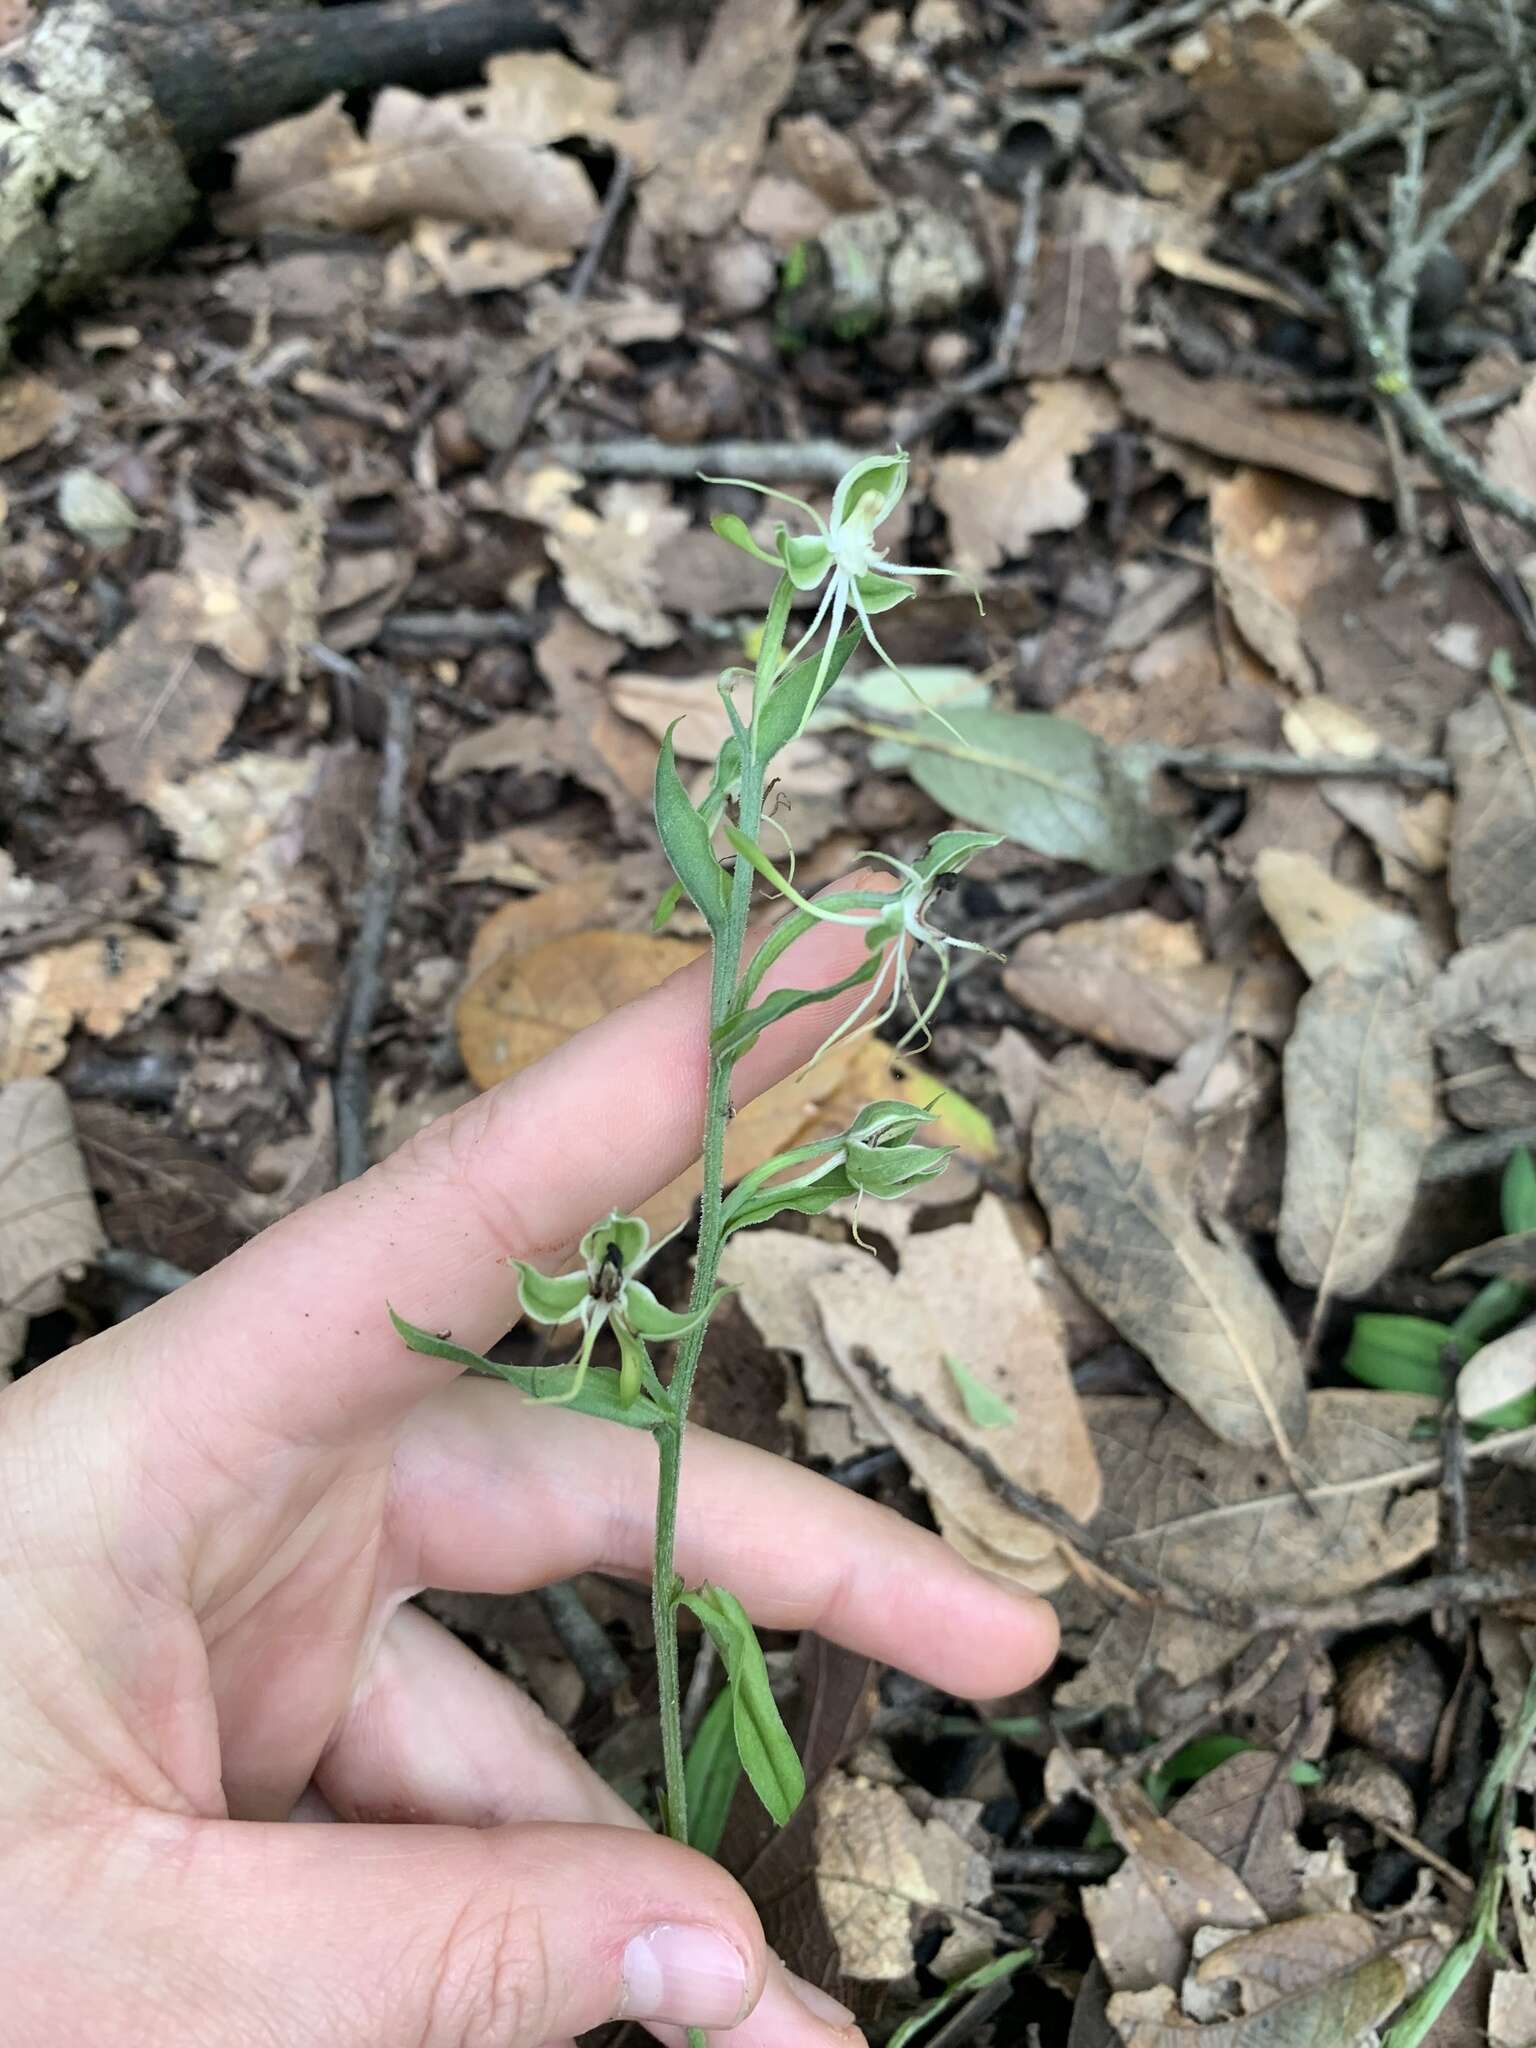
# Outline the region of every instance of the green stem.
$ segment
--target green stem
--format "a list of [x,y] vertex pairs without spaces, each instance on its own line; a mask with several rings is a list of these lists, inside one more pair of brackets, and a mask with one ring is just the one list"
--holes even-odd
[[[688,1829],[681,1716],[681,1692],[677,1630],[678,1583],[675,1565],[676,1528],[684,1432],[706,1328],[703,1320],[681,1341],[670,1386],[674,1416],[657,1433],[659,1472],[652,1597],[665,1786],[666,1824],[672,1838],[686,1842]],[[702,1192],[698,1243],[691,1307],[697,1311],[712,1298],[723,1243],[724,1159],[733,1058],[714,1057],[711,1065],[704,1131]],[[726,921],[715,942],[711,991],[711,1034],[732,1012],[745,944],[753,882],[753,867],[740,858],[733,869]],[[742,753],[739,805],[740,829],[751,840],[761,825],[763,778],[757,754],[755,726]]]

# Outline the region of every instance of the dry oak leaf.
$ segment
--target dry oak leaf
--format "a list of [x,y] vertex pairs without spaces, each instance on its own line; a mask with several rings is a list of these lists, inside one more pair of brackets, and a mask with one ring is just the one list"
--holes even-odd
[[1456,782],[1448,881],[1463,946],[1497,938],[1519,926],[1536,923],[1536,714],[1500,691],[1488,690],[1448,720],[1447,743]]
[[1485,943],[1467,947],[1452,958],[1435,981],[1430,998],[1434,1039],[1444,1072],[1442,1101],[1457,1121],[1475,1128],[1503,1128],[1536,1121],[1536,926],[1521,926]]
[[1365,978],[1403,962],[1428,961],[1420,930],[1410,917],[1337,880],[1308,854],[1274,848],[1261,851],[1254,862],[1254,877],[1265,910],[1304,972],[1315,982],[1336,967]]
[[1126,1854],[1126,1861],[1103,1885],[1086,1887],[1081,1897],[1098,1959],[1111,1985],[1118,1991],[1138,1991],[1182,1980],[1194,1933],[1207,1924],[1250,1929],[1264,1925],[1265,1913],[1243,1883],[1216,1856],[1187,1836],[1157,1809],[1138,1784],[1088,1787],[1103,1819]]
[[835,1769],[815,1790],[815,1880],[819,1905],[836,1947],[843,1976],[866,1983],[893,1983],[909,1977],[914,1968],[913,1939],[936,1915],[962,1920],[990,1894],[993,1880],[987,1859],[942,1818],[918,1819],[895,1788]]
[[0,462],[8,461],[36,446],[46,438],[67,414],[68,406],[63,393],[44,379],[29,372],[18,372],[0,380]]
[[36,952],[0,971],[0,1082],[49,1073],[65,1058],[70,1032],[78,1025],[95,1036],[109,1040],[139,1016],[166,999],[175,987],[179,956],[175,946],[126,926],[111,926],[72,944]]
[[[1435,1404],[1418,1397],[1352,1389],[1326,1389],[1309,1396],[1309,1427],[1301,1453],[1310,1483],[1310,1505],[1291,1492],[1267,1449],[1239,1450],[1220,1444],[1182,1404],[1135,1397],[1095,1397],[1084,1402],[1104,1478],[1104,1504],[1094,1525],[1110,1572],[1119,1554],[1205,1596],[1233,1594],[1262,1603],[1345,1597],[1411,1566],[1434,1547],[1438,1506],[1415,1428],[1435,1412]],[[1145,1679],[1161,1672],[1182,1687],[1225,1665],[1244,1645],[1242,1635],[1158,1608],[1122,1604],[1075,1632],[1074,1652],[1088,1661],[1058,1694],[1063,1704],[1100,1707],[1132,1703]]]
[[1303,693],[1317,688],[1317,674],[1302,633],[1306,604],[1314,590],[1338,575],[1341,557],[1365,550],[1369,538],[1359,505],[1332,492],[1269,471],[1245,468],[1210,490],[1213,557],[1218,581],[1243,637],[1285,682]]
[[[1408,1983],[1401,1965],[1391,1956],[1378,1953],[1273,2000],[1245,2017],[1194,2027],[1175,2018],[1171,1993],[1163,1990],[1144,2002],[1134,1994],[1112,1996],[1107,2010],[1124,2048],[1357,2048],[1405,1997]],[[1215,1964],[1225,1951],[1217,1950],[1207,1961]],[[1168,2021],[1154,2016],[1158,2004]],[[1266,1931],[1279,1936],[1284,1927]]]
[[29,1318],[56,1309],[63,1300],[61,1280],[71,1268],[90,1264],[105,1241],[75,1135],[68,1098],[59,1083],[41,1078],[9,1079],[0,1088],[0,1382],[23,1349]]
[[1283,1058],[1286,1153],[1278,1238],[1280,1260],[1293,1281],[1317,1289],[1319,1305],[1338,1294],[1350,1299],[1365,1293],[1391,1264],[1412,1213],[1422,1168],[1436,1127],[1436,1086],[1426,970],[1407,961],[1389,964],[1367,979],[1340,965],[1318,979],[1303,998]]
[[[1448,857],[1453,804],[1447,791],[1429,790],[1420,795],[1368,781],[1329,780],[1318,785],[1321,798],[1371,840],[1386,863],[1403,862],[1420,874],[1443,873]],[[1352,708],[1320,694],[1288,707],[1281,720],[1284,737],[1302,759],[1331,754],[1367,760],[1381,751],[1382,739],[1376,730]]]
[[1112,364],[1109,374],[1127,412],[1172,438],[1218,456],[1307,479],[1354,498],[1388,498],[1392,493],[1391,475],[1384,444],[1365,429],[1330,415],[1264,405],[1256,386],[1238,379],[1190,377],[1157,356],[1132,356]]
[[1208,960],[1195,922],[1166,919],[1148,910],[1135,910],[1028,936],[1015,950],[1002,979],[1015,1001],[1071,1032],[1086,1035],[1111,1048],[1171,1062],[1212,1031],[1224,1027],[1279,1044],[1290,1030],[1298,991],[1295,970],[1284,959],[1221,964]]
[[[1027,1491],[1052,1499],[1083,1521],[1091,1519],[1101,1501],[1099,1472],[1067,1363],[1063,1331],[1000,1200],[985,1194],[967,1223],[905,1235],[895,1276],[856,1245],[809,1280],[824,1337],[859,1406],[868,1406],[930,1499],[941,1530],[971,1560],[1040,1591],[1064,1573],[1051,1532],[997,1501],[970,1461],[874,1392],[860,1360],[866,1352],[887,1369],[897,1390],[922,1400]],[[1002,1402],[1015,1418],[1011,1424],[983,1429],[970,1419],[948,1362],[952,1357]],[[880,1230],[888,1222],[883,1212],[865,1215],[865,1227]]]
[[737,215],[763,151],[769,121],[783,103],[794,81],[803,19],[795,0],[725,0],[714,12],[698,56],[667,111],[657,167],[639,192],[640,219],[655,233],[713,236],[723,232]]
[[959,454],[941,457],[935,467],[931,498],[948,519],[954,566],[963,573],[978,574],[1025,554],[1034,535],[1075,527],[1087,513],[1089,499],[1072,472],[1075,459],[1118,423],[1119,411],[1101,385],[1083,379],[1036,382],[1022,430],[1000,453],[990,456]]
[[1072,1048],[1056,1058],[1033,1124],[1032,1180],[1051,1223],[1052,1249],[1074,1283],[1220,1438],[1236,1446],[1271,1446],[1290,1464],[1307,1429],[1306,1384],[1297,1342],[1251,1258],[1227,1225],[1197,1207],[1195,1181],[1198,1154],[1194,1142],[1151,1098],[1136,1077],[1111,1067],[1085,1048]]
[[1297,1909],[1304,1854],[1296,1832],[1303,1815],[1302,1795],[1291,1779],[1287,1758],[1263,1749],[1251,1749],[1227,1758],[1194,1784],[1171,1808],[1169,1817],[1191,1839],[1210,1852],[1240,1880],[1270,1918],[1289,1915]]

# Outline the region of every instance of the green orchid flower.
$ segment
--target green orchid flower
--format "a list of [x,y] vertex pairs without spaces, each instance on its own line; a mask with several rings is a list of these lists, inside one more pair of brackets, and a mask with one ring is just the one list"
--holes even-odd
[[580,1242],[581,1268],[561,1276],[547,1276],[522,1260],[508,1259],[519,1275],[519,1298],[524,1313],[536,1322],[556,1327],[573,1321],[580,1325],[581,1338],[572,1385],[561,1395],[535,1397],[551,1405],[569,1405],[580,1393],[597,1338],[605,1327],[612,1329],[620,1354],[619,1399],[628,1407],[645,1387],[664,1407],[668,1400],[653,1371],[647,1343],[672,1343],[706,1321],[726,1289],[720,1289],[696,1311],[679,1313],[665,1308],[639,1274],[660,1246],[652,1247],[648,1227],[641,1218],[614,1213],[588,1231]]
[[761,1223],[787,1211],[808,1215],[820,1214],[846,1198],[855,1201],[855,1227],[864,1196],[891,1200],[944,1172],[954,1148],[917,1144],[912,1134],[930,1120],[930,1111],[896,1099],[866,1106],[843,1133],[797,1147],[746,1173],[726,1200],[721,1221],[726,1234]]

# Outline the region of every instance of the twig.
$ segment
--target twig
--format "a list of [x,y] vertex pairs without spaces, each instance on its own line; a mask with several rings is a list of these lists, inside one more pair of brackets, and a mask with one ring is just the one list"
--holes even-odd
[[[1276,198],[1284,191],[1330,165],[1347,160],[1398,132],[1416,111],[1401,104],[1358,124],[1293,162],[1265,176],[1234,199],[1234,209],[1240,214],[1251,218],[1269,213]],[[1503,89],[1508,83],[1507,67],[1488,67],[1472,73],[1418,102],[1417,115],[1432,126],[1472,100]]]
[[1140,751],[1153,756],[1159,768],[1193,774],[1223,774],[1280,780],[1365,780],[1448,788],[1453,781],[1450,763],[1438,758],[1412,756],[1385,749],[1363,757],[1321,755],[1306,757],[1256,750],[1152,746]]
[[1084,1883],[1098,1882],[1113,1874],[1123,1860],[1123,1852],[1117,1848],[1027,1846],[1001,1850],[992,1858],[992,1868],[997,1878],[1032,1880],[1055,1878]]
[[989,356],[983,364],[955,381],[918,413],[898,423],[897,439],[904,445],[925,437],[956,407],[970,397],[994,388],[1010,376],[1019,341],[1030,313],[1039,243],[1040,218],[1046,166],[1034,161],[1026,167],[1021,187],[1019,220],[1011,256],[1008,292]]
[[1294,1635],[1281,1632],[1256,1666],[1234,1681],[1222,1694],[1154,1743],[1125,1759],[1101,1781],[1111,1785],[1131,1779],[1139,1780],[1168,1763],[1193,1738],[1226,1718],[1230,1714],[1261,1695],[1288,1660],[1296,1644]]
[[1448,1885],[1470,1896],[1477,1888],[1469,1877],[1419,1838],[1377,1813],[1364,1816],[1372,1826],[1411,1858],[1434,1870]]
[[381,992],[381,963],[398,887],[405,793],[415,731],[415,700],[407,685],[396,679],[388,689],[382,763],[355,943],[350,957],[337,1043],[335,1095],[339,1183],[354,1179],[367,1168],[369,1110],[368,1045]]
[[839,480],[846,470],[865,458],[868,451],[826,439],[771,442],[724,440],[678,445],[647,438],[633,438],[591,443],[558,443],[541,450],[542,457],[591,477],[653,477],[694,481],[700,474],[743,476],[772,483],[799,481],[832,484]]
[[537,625],[526,613],[512,610],[462,608],[440,611],[399,612],[386,619],[379,630],[376,644],[402,651],[434,647],[445,643],[462,642],[476,646],[530,641],[536,636]]
[[[631,191],[633,169],[627,157],[617,156],[602,209],[571,276],[562,303],[567,313],[575,311],[584,302]],[[513,463],[533,417],[553,381],[558,351],[552,347],[540,356],[525,377],[506,434],[506,440],[488,474],[493,484],[501,480]]]
[[1049,54],[1048,61],[1057,67],[1075,67],[1092,60],[1114,60],[1130,56],[1143,45],[1161,36],[1173,34],[1197,24],[1225,0],[1166,0],[1166,4],[1155,7],[1134,21]]
[[1373,390],[1372,400],[1387,451],[1394,506],[1400,534],[1410,554],[1416,558],[1422,550],[1417,502],[1401,430],[1396,417],[1384,396]]
[[585,1604],[575,1584],[564,1582],[536,1589],[537,1602],[593,1700],[610,1698],[628,1683],[628,1670],[606,1633]]
[[98,1269],[112,1278],[155,1296],[161,1296],[177,1290],[197,1277],[193,1272],[159,1256],[114,1245],[107,1245],[101,1249],[93,1262]]
[[1441,1183],[1452,1180],[1472,1178],[1501,1169],[1511,1154],[1522,1146],[1536,1147],[1536,1123],[1492,1132],[1449,1136],[1436,1141],[1429,1150],[1420,1176],[1425,1183]]
[[1263,1630],[1280,1627],[1318,1631],[1361,1628],[1412,1620],[1439,1607],[1485,1608],[1530,1598],[1536,1591],[1536,1558],[1521,1564],[1459,1573],[1437,1573],[1403,1586],[1381,1586],[1360,1594],[1312,1604],[1254,1606],[1250,1613],[1256,1627]]

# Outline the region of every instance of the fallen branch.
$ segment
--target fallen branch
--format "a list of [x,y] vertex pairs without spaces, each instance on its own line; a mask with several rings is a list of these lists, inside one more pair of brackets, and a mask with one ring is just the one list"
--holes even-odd
[[335,1091],[338,1181],[345,1184],[367,1168],[370,1101],[368,1070],[369,1041],[381,993],[381,963],[398,888],[405,793],[415,731],[415,699],[409,688],[397,680],[388,690],[382,762],[356,939],[348,964],[346,986],[337,1043]]
[[702,475],[750,477],[756,481],[834,483],[868,451],[825,439],[773,442],[726,440],[679,445],[642,437],[592,443],[559,443],[539,450],[541,461],[557,463],[589,477],[695,480]]
[[1171,35],[1195,26],[1225,0],[1165,0],[1165,4],[1155,7],[1134,21],[1091,37],[1050,54],[1048,60],[1055,67],[1075,67],[1094,60],[1113,61],[1131,56],[1145,44],[1165,35]]
[[587,1607],[577,1587],[568,1581],[536,1589],[535,1598],[593,1700],[605,1700],[628,1684],[628,1670],[603,1628]]
[[1377,781],[1442,788],[1452,787],[1452,772],[1448,761],[1382,750],[1367,756],[1299,756],[1258,750],[1183,748],[1155,746],[1140,750],[1153,755],[1159,767],[1185,773],[1283,780],[1330,780]]

